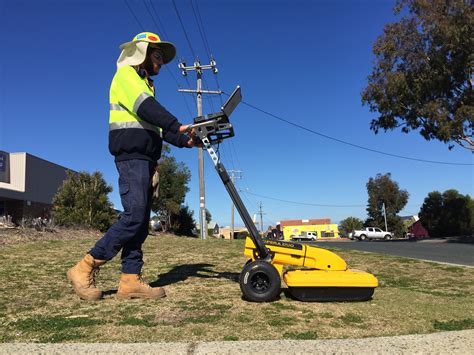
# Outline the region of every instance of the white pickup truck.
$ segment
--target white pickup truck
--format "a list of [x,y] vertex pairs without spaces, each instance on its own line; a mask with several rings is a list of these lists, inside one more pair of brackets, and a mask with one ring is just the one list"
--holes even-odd
[[355,230],[349,234],[349,238],[352,239],[358,239],[362,241],[366,240],[367,239],[383,239],[388,240],[393,238],[393,234],[391,232],[387,232],[375,227],[368,227],[363,230]]
[[300,234],[302,235],[295,236],[291,236],[291,240],[298,241],[313,241],[317,239],[317,233],[315,232],[307,232],[305,231]]

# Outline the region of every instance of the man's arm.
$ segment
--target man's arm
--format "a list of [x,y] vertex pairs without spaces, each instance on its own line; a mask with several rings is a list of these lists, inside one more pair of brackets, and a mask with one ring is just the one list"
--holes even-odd
[[176,133],[179,133],[181,124],[177,119],[177,118],[170,113],[154,98],[150,96],[143,101],[139,106],[137,110],[137,115],[143,120],[153,125],[161,128],[165,131]]
[[193,147],[192,139],[188,136],[184,134],[175,133],[170,131],[163,130],[163,140],[177,147],[182,148],[184,147],[189,148]]

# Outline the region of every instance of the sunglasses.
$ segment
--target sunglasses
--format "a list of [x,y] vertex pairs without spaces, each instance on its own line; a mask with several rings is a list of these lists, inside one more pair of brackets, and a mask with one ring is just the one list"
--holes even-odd
[[163,53],[161,51],[157,50],[153,52],[152,55],[152,56],[158,60],[164,61],[163,60]]

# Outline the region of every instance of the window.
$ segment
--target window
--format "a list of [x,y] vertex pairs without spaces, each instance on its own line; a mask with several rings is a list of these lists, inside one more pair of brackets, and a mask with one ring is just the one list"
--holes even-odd
[[334,237],[334,232],[330,231],[329,232],[325,231],[322,231],[321,233],[321,237]]
[[0,201],[0,216],[4,216],[5,214],[5,203],[4,201]]

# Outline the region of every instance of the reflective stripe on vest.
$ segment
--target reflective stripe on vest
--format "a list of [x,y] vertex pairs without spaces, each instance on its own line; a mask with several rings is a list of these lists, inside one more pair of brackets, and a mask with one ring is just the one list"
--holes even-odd
[[151,131],[157,134],[162,138],[163,138],[162,129],[154,126],[144,121],[140,121],[142,122],[120,122],[110,123],[109,126],[109,132],[111,131],[125,129],[133,128],[136,129],[143,129]]
[[161,129],[153,125],[152,125],[145,121],[135,121],[133,122],[118,122],[110,123],[109,126],[109,131],[111,131],[121,129],[135,128],[136,129],[146,129],[154,132],[159,134],[161,138],[162,134]]
[[133,108],[133,112],[136,114],[140,106],[147,98],[151,97],[151,95],[145,92],[142,92],[137,98],[134,104]]
[[118,104],[111,103],[110,106],[110,110],[113,111],[111,110],[118,111],[123,111],[127,110]]
[[112,81],[110,92],[110,104],[109,131],[132,128],[133,129],[144,129],[152,131],[158,134],[162,137],[162,129],[140,119],[137,114],[138,109],[144,101],[150,97],[154,97],[154,89],[149,84],[146,78],[143,78],[138,75],[134,68],[127,66],[123,66],[118,69]]

